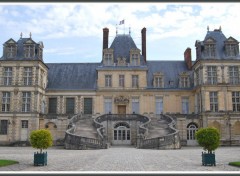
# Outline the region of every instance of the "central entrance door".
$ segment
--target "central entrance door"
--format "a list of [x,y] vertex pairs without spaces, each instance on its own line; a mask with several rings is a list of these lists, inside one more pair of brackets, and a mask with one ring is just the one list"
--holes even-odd
[[118,105],[118,114],[126,114],[126,105]]
[[130,126],[126,123],[121,122],[119,123],[114,126],[113,141],[112,143],[116,145],[130,145],[131,143],[130,127],[128,127]]

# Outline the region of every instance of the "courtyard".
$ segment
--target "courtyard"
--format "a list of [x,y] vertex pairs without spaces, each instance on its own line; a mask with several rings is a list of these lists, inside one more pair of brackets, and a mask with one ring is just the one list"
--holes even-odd
[[114,146],[108,149],[96,150],[67,150],[62,147],[52,147],[47,150],[48,154],[48,166],[33,166],[33,153],[37,151],[37,150],[30,147],[0,147],[0,153],[1,159],[9,159],[19,161],[19,164],[3,167],[0,168],[0,173],[7,172],[45,172],[52,171],[59,172],[63,171],[86,172],[168,172],[177,171],[183,172],[187,171],[192,172],[239,172],[240,175],[240,168],[227,165],[230,161],[240,161],[240,147],[219,147],[216,151],[216,166],[201,166],[201,152],[203,151],[201,147],[182,147],[181,149],[173,150],[161,150],[141,149],[137,149],[133,147],[119,146]]

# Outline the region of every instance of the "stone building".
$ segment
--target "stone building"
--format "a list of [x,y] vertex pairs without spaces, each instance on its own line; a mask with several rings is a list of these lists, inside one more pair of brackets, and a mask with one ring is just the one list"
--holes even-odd
[[[239,145],[240,135],[240,92],[239,71],[240,67],[239,42],[232,37],[226,38],[220,28],[208,32],[202,41],[197,40],[195,44],[196,48],[196,60],[192,62],[191,49],[186,48],[183,61],[153,61],[147,58],[146,43],[146,28],[142,28],[142,46],[141,51],[136,45],[130,34],[117,34],[110,46],[108,42],[109,28],[103,28],[103,48],[102,59],[97,63],[44,63],[43,58],[43,42],[36,43],[32,38],[21,38],[17,41],[10,39],[3,44],[3,55],[0,60],[0,97],[1,101],[0,124],[0,144],[6,145],[28,141],[29,134],[33,130],[41,128],[47,128],[52,132],[55,144],[59,144],[64,139],[66,131],[69,127],[70,119],[76,114],[82,114],[87,119],[95,119],[99,118],[104,128],[103,132],[109,144],[114,145],[122,144],[129,145],[137,145],[140,127],[145,121],[138,120],[146,117],[152,121],[147,125],[149,138],[155,138],[157,133],[167,136],[164,130],[168,124],[154,123],[166,116],[171,117],[182,145],[196,145],[194,134],[198,128],[210,126],[216,127],[221,133],[221,145]],[[165,138],[157,138],[161,143]]]

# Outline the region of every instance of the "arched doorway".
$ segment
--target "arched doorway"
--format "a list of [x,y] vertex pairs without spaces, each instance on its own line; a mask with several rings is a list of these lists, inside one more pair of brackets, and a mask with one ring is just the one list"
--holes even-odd
[[112,144],[115,145],[130,145],[131,143],[131,137],[130,128],[129,124],[128,124],[124,122],[120,122],[120,123],[115,124],[113,131],[113,139]]
[[197,145],[197,142],[195,138],[195,134],[198,129],[198,128],[197,124],[196,124],[192,122],[193,123],[189,123],[187,127],[187,145]]

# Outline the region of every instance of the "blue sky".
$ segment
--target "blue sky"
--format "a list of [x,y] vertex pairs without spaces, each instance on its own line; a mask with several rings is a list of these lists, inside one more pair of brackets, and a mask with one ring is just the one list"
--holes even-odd
[[[207,25],[211,31],[220,27],[227,38],[231,36],[240,41],[240,24],[237,19],[240,19],[240,3],[67,3],[0,3],[0,24],[1,32],[0,43],[2,44],[12,37],[16,42],[20,37],[21,31],[24,37],[29,37],[30,31],[35,42],[43,41],[44,47],[44,61],[47,63],[63,63],[100,62],[102,54],[102,29],[105,27],[109,28],[109,42],[111,43],[116,35],[116,25],[121,20],[125,20],[125,25],[118,25],[118,34],[129,34],[129,26],[131,29],[131,35],[140,50],[141,48],[141,28],[147,27],[147,60],[183,60],[183,53],[188,46],[192,49],[192,57],[195,61],[195,40],[204,40],[207,30]],[[2,50],[0,50],[0,55],[2,55]]]

